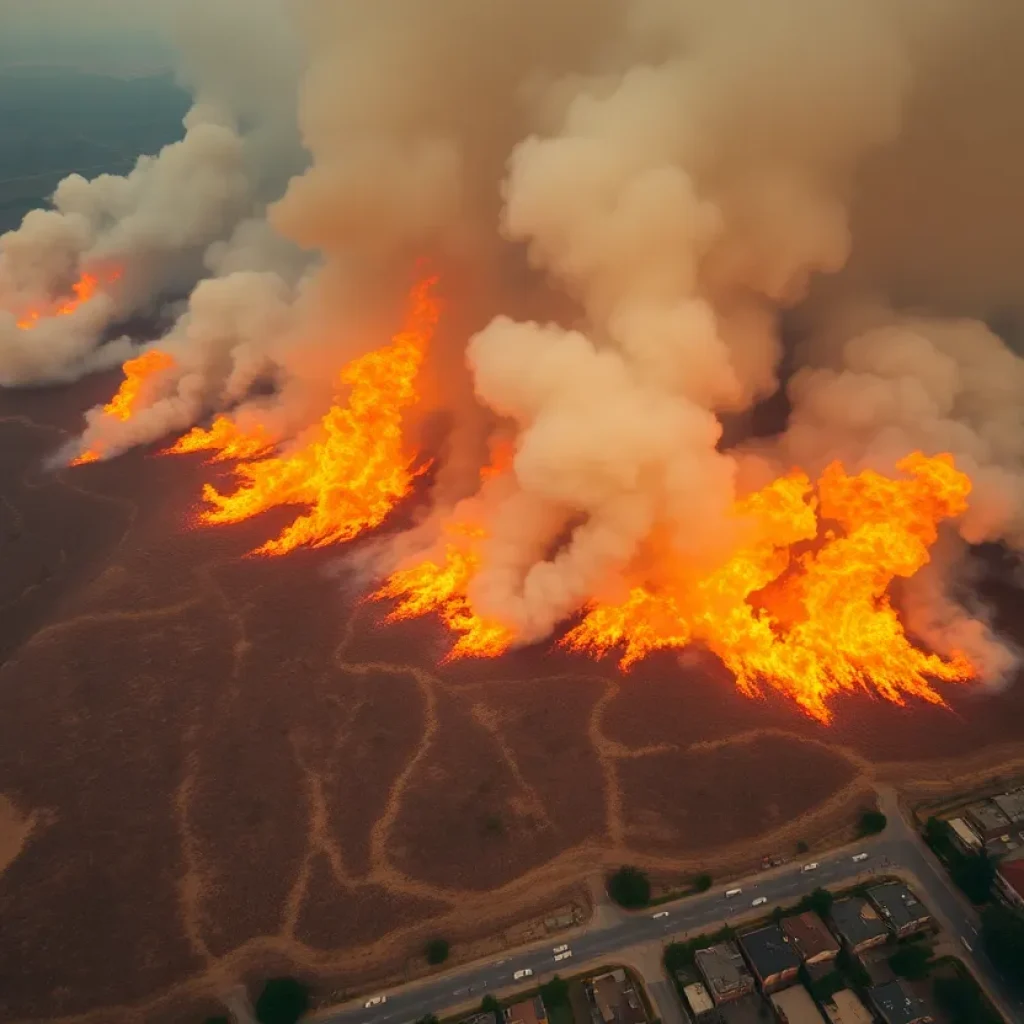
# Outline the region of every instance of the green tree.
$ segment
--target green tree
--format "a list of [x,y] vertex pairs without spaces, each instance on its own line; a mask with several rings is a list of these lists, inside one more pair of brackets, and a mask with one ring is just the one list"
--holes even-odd
[[610,876],[608,880],[608,891],[613,900],[621,906],[628,909],[637,909],[647,906],[650,900],[651,891],[650,882],[646,875],[636,867],[628,866],[623,866]]
[[438,965],[444,963],[448,958],[450,950],[449,944],[446,940],[439,938],[435,938],[427,943],[424,951],[427,962],[431,965]]
[[923,832],[925,842],[941,857],[945,858],[955,852],[950,840],[950,830],[947,822],[932,816],[926,820]]
[[937,1004],[945,1011],[952,1024],[999,1024],[1000,1018],[993,1014],[972,978],[958,977],[937,977],[933,983],[933,991]]
[[667,972],[673,976],[675,972],[689,966],[694,962],[695,946],[690,942],[673,942],[666,947],[664,955],[664,962]]
[[867,836],[879,834],[884,830],[887,824],[887,818],[885,814],[875,809],[867,809],[861,813],[859,824],[859,832],[861,836]]
[[438,1018],[433,1014],[428,1014],[421,1018],[419,1018],[416,1024],[439,1024]]
[[260,1024],[295,1024],[310,1006],[309,989],[295,978],[286,977],[269,979],[264,985],[255,1005],[255,1015]]
[[932,951],[928,945],[923,943],[910,943],[901,945],[888,959],[889,966],[898,977],[913,981],[921,980],[927,977],[930,972]]
[[801,840],[796,843],[796,852],[799,854],[804,854],[808,852],[809,848],[808,844],[805,841]]
[[501,1005],[497,999],[491,995],[487,995],[482,1000],[480,1008],[480,1012],[485,1013],[491,1013],[494,1017],[497,1024],[501,1024]]
[[548,1009],[552,1009],[569,1004],[569,983],[556,974],[550,981],[540,986],[540,994],[545,1005]]
[[778,924],[785,918],[785,910],[780,906],[776,906],[771,913],[771,918],[774,923]]
[[991,896],[991,889],[995,879],[996,866],[985,850],[977,854],[959,856],[950,863],[950,872],[955,884],[976,904],[987,903]]
[[819,887],[806,897],[805,901],[807,908],[823,918],[828,917],[831,911],[834,900],[832,893],[824,888]]
[[1007,978],[1018,984],[1024,983],[1024,914],[999,902],[985,909],[982,915],[982,940],[985,948],[992,961]]
[[693,878],[693,888],[698,892],[705,892],[709,890],[713,883],[712,876],[708,873],[701,873]]
[[836,966],[852,983],[856,987],[865,989],[871,986],[870,976],[860,960],[856,956],[849,953],[844,946],[837,955]]

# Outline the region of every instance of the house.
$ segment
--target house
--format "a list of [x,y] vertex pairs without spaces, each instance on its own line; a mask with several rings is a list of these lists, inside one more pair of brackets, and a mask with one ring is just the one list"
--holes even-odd
[[867,895],[878,910],[894,935],[901,937],[913,934],[929,926],[932,920],[928,911],[907,886],[901,882],[894,882],[872,887],[867,890]]
[[548,1019],[542,998],[538,995],[532,998],[520,1001],[505,1008],[503,1014],[506,1024],[547,1024]]
[[632,982],[621,968],[592,978],[588,984],[593,1001],[604,1024],[646,1024],[647,1016],[643,1003]]
[[1024,825],[1024,787],[993,797],[993,802],[1010,822],[1017,826]]
[[996,884],[1005,900],[1012,905],[1024,908],[1024,854],[1013,857],[1007,857],[999,863],[996,876]]
[[885,942],[888,935],[888,930],[878,913],[868,901],[858,897],[851,897],[833,902],[830,914],[836,933],[850,952],[857,953]]
[[801,985],[796,985],[778,992],[771,996],[770,1000],[779,1024],[824,1024],[823,1019],[808,991]]
[[683,987],[684,1003],[694,1024],[704,1024],[716,1020],[715,1004],[705,986],[698,982]]
[[1012,831],[1012,826],[1009,818],[993,803],[986,801],[982,801],[968,807],[966,811],[967,817],[977,833],[986,843],[994,839],[998,839]]
[[948,820],[947,823],[951,837],[956,845],[965,853],[975,853],[979,851],[983,844],[981,839],[965,819],[960,817]]
[[728,1002],[718,1007],[717,1012],[723,1024],[765,1024],[769,1013],[768,1008],[758,995],[752,993],[740,999]]
[[868,997],[883,1024],[928,1024],[934,1020],[928,1011],[923,1001],[909,992],[898,980],[869,989]]
[[732,1000],[736,1000],[753,991],[754,981],[746,966],[737,946],[734,942],[724,942],[696,951],[695,962],[707,988],[717,1005]]
[[772,924],[740,936],[739,943],[761,989],[766,994],[781,988],[795,980],[800,964],[800,958],[792,944],[778,925]]
[[814,911],[808,911],[795,916],[784,918],[780,926],[800,957],[808,966],[833,960],[839,952],[839,943]]
[[831,1024],[874,1024],[874,1016],[864,1005],[855,993],[849,989],[843,989],[832,994],[831,1001],[824,1004],[825,1012]]

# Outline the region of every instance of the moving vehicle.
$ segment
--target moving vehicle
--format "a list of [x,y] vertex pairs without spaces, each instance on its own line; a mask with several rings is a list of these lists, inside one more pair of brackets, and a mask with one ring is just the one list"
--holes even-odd
[[811,862],[807,864],[802,866],[801,871],[804,872],[808,872],[816,870],[819,866],[818,862]]
[[743,890],[740,888],[735,888],[726,890],[724,894],[726,898],[732,898],[741,894]]
[[364,1008],[367,1009],[382,1005],[387,1001],[387,995],[378,995],[371,998],[364,1003]]
[[763,905],[767,902],[767,898],[762,896],[757,898],[753,900],[751,906],[758,906]]
[[973,948],[970,944],[965,937],[961,936],[960,940],[963,945],[969,952],[973,952]]
[[564,944],[554,947],[553,953],[557,955],[558,954],[563,953],[569,949],[568,944]]
[[665,918],[669,916],[669,911],[661,911],[652,915],[652,919],[661,919]]
[[858,853],[852,857],[852,862],[860,862],[865,860],[869,857],[867,853]]
[[569,950],[565,950],[567,951],[555,955],[554,960],[557,962],[565,960],[572,957],[572,952]]
[[516,971],[513,976],[513,980],[520,980],[525,978],[532,977],[534,973],[532,969],[521,969],[523,970]]

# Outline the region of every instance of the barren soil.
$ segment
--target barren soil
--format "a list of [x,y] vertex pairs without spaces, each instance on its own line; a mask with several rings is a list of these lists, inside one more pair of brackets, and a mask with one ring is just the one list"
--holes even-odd
[[322,991],[407,970],[427,937],[444,934],[458,945],[543,913],[600,866],[631,861],[663,873],[714,870],[843,827],[874,783],[940,787],[1024,758],[1020,729],[1024,690],[1014,686],[997,695],[952,689],[952,711],[917,705],[903,710],[863,696],[843,701],[832,729],[818,725],[779,699],[745,700],[718,664],[702,656],[652,658],[629,675],[542,646],[492,662],[438,666],[445,636],[433,621],[387,627],[337,570],[339,551],[301,552],[280,561],[242,557],[290,515],[287,509],[237,527],[190,530],[190,508],[210,471],[197,461],[132,453],[115,462],[49,474],[42,462],[77,425],[81,407],[107,395],[110,381],[93,380],[65,393],[4,395],[0,400],[0,984],[0,1019],[11,1022],[55,1018],[99,1022],[187,1020],[233,979],[286,968],[316,981]]

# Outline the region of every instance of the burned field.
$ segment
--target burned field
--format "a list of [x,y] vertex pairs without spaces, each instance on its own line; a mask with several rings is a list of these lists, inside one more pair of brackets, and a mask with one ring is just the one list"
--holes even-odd
[[536,914],[596,864],[630,859],[683,870],[782,838],[795,818],[808,839],[827,822],[830,805],[873,779],[898,780],[989,746],[994,758],[1010,756],[1023,697],[1018,687],[990,696],[951,686],[952,711],[915,704],[905,710],[860,696],[839,702],[834,726],[823,727],[778,698],[752,702],[738,694],[721,666],[704,656],[650,658],[624,678],[611,666],[541,646],[497,659],[438,666],[447,636],[432,619],[383,627],[383,611],[338,582],[336,548],[271,560],[244,557],[288,509],[232,527],[189,530],[199,462],[133,453],[116,462],[47,474],[41,461],[62,442],[68,412],[56,399],[14,394],[3,397],[0,676],[0,792],[17,814],[0,817],[4,830],[31,826],[0,876],[0,1018],[15,1021],[125,1008],[126,1019],[209,977],[245,972],[262,957],[275,956],[312,975],[333,976],[403,961],[428,930],[472,938],[518,916]]

